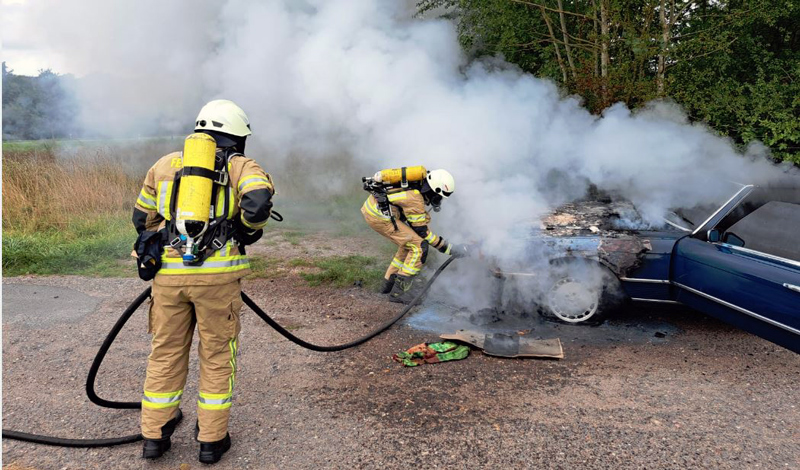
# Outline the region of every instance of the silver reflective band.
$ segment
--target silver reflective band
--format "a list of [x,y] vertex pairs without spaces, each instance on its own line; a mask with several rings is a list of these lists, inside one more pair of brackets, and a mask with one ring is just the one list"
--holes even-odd
[[165,404],[177,402],[181,401],[182,393],[172,397],[151,397],[144,394],[143,400],[149,402],[154,403]]
[[166,216],[165,209],[165,203],[167,192],[167,188],[168,184],[165,180],[159,183],[160,189],[158,201],[158,213],[164,217]]
[[205,404],[220,405],[228,403],[232,403],[232,397],[229,397],[221,399],[217,399],[205,398],[201,396],[199,396],[198,401],[201,403]]
[[258,176],[256,177],[250,177],[244,180],[239,183],[238,188],[241,191],[243,187],[250,183],[261,182],[268,185],[268,181],[267,179],[263,177]]
[[194,266],[185,266],[182,261],[178,262],[165,262],[162,264],[162,268],[167,269],[184,269],[188,270],[210,268],[220,268],[236,266],[246,264],[248,264],[248,259],[244,257],[245,258],[226,261],[205,261],[202,265]]
[[141,193],[137,200],[141,205],[147,208],[150,208],[155,206],[155,200],[153,199],[146,199]]

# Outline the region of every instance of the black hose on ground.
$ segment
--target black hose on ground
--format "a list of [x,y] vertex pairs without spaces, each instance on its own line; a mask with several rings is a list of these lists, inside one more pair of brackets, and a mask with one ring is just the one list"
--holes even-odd
[[[441,273],[455,258],[451,257],[446,260],[435,272],[419,293],[399,314],[368,334],[348,343],[332,346],[320,346],[305,341],[295,336],[270,317],[242,291],[242,297],[245,304],[249,307],[264,321],[287,339],[300,346],[314,351],[325,352],[339,351],[357,346],[373,338],[389,328],[409,312],[421,299]],[[94,403],[102,407],[117,409],[141,409],[141,402],[121,402],[104,399],[98,396],[95,390],[96,377],[100,367],[108,351],[119,333],[133,314],[151,294],[152,288],[148,287],[127,307],[106,337],[94,359],[87,376],[86,389],[88,398]],[[106,447],[136,442],[144,439],[141,434],[124,436],[116,438],[94,439],[70,439],[39,435],[3,429],[1,438],[54,446],[83,448]]]
[[[118,409],[141,409],[141,402],[119,402],[107,400],[99,397],[95,391],[95,382],[98,371],[110,347],[123,327],[132,315],[150,295],[152,288],[148,287],[127,307],[103,342],[94,359],[87,376],[86,391],[88,398],[94,403],[102,407]],[[116,438],[96,439],[71,439],[32,434],[3,429],[2,434],[3,439],[11,439],[53,446],[85,448],[106,447],[136,442],[144,439],[140,433]]]
[[248,296],[242,291],[242,297],[245,304],[249,307],[263,320],[270,326],[283,336],[292,342],[304,348],[315,351],[322,352],[329,352],[340,351],[360,345],[378,335],[393,325],[409,312],[422,298],[435,280],[441,273],[455,258],[450,257],[438,268],[419,293],[403,310],[394,317],[366,335],[353,341],[340,345],[326,346],[316,345],[305,341],[297,337],[280,325],[270,317]]

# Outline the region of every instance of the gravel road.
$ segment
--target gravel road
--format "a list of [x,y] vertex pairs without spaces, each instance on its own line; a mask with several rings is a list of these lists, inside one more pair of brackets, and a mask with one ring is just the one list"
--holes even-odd
[[[487,468],[800,468],[800,356],[687,309],[658,310],[639,305],[599,331],[592,341],[562,328],[565,360],[516,360],[492,358],[475,351],[464,361],[405,369],[391,360],[391,353],[437,337],[432,332],[402,324],[358,349],[340,353],[315,353],[298,348],[269,329],[249,309],[244,312],[240,367],[230,428],[234,446],[217,468]],[[107,437],[139,432],[137,412],[100,409],[88,401],[83,390],[86,372],[100,343],[122,310],[147,285],[136,279],[102,279],[78,277],[4,278],[3,321],[3,428],[77,438]],[[245,281],[245,290],[267,311],[301,337],[320,343],[340,343],[359,335],[398,311],[398,307],[360,289],[311,288],[295,277]],[[193,439],[194,403],[186,398],[183,407],[185,418],[173,437],[173,449],[162,459],[153,463],[140,460],[140,444],[101,449],[64,449],[3,440],[3,463],[16,469],[130,468],[177,469],[201,468]],[[149,346],[144,309],[136,313],[113,347],[98,377],[100,396],[120,400],[139,400]],[[196,352],[185,397],[197,394]],[[665,338],[656,338],[655,330],[668,332]]]

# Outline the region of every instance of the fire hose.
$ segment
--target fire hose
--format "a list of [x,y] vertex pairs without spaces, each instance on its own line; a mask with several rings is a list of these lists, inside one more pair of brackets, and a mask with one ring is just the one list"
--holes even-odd
[[[455,258],[451,257],[446,260],[434,273],[414,299],[398,314],[361,338],[343,344],[330,346],[316,345],[302,340],[284,328],[259,307],[249,296],[242,292],[242,300],[265,322],[288,340],[306,349],[321,352],[330,352],[339,351],[361,345],[385,331],[407,314],[412,308],[418,304],[436,279]],[[98,396],[95,390],[95,383],[98,371],[108,351],[119,333],[133,314],[150,296],[152,288],[148,287],[126,308],[104,340],[93,361],[87,376],[86,391],[89,400],[99,406],[114,409],[140,409],[142,403],[107,400]],[[2,429],[2,438],[55,446],[84,448],[107,447],[136,442],[143,439],[142,434],[135,434],[113,438],[93,439],[72,439],[26,433],[12,430]],[[183,417],[179,414],[178,422]]]

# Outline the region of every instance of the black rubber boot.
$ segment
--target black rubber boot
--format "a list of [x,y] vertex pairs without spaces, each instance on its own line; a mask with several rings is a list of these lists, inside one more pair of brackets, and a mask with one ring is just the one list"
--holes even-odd
[[162,438],[158,439],[144,439],[143,446],[143,458],[148,459],[156,459],[160,457],[170,449],[171,445],[171,437],[177,425],[182,419],[182,411],[178,409],[177,415],[166,423],[161,429]]
[[148,459],[155,459],[159,458],[171,448],[171,438],[168,437],[160,439],[144,439],[143,450],[143,458]]
[[219,441],[208,443],[201,442],[200,444],[199,461],[202,463],[211,464],[219,462],[223,454],[229,450],[231,446],[230,434],[226,434],[225,438]]
[[381,292],[383,294],[389,294],[392,290],[395,284],[397,276],[397,274],[394,274],[390,275],[389,279],[385,279],[384,282]]
[[398,275],[392,290],[389,295],[389,299],[391,302],[408,304],[416,298],[421,289],[421,284],[413,281],[415,281],[415,277],[409,276]]

